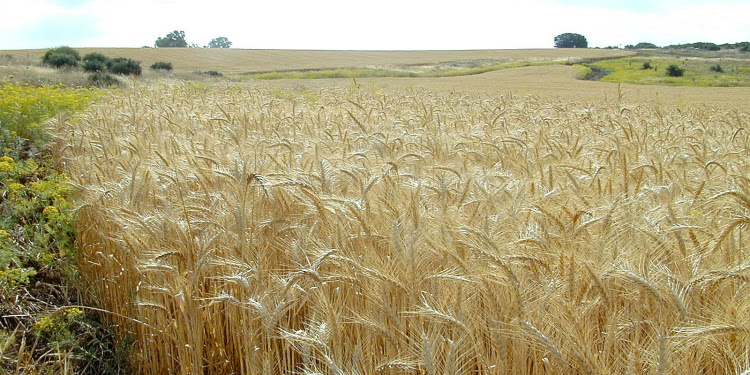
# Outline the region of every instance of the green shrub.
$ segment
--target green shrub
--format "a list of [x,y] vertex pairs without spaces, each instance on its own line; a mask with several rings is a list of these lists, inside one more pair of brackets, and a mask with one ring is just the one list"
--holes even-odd
[[672,49],[694,49],[712,51],[716,51],[721,50],[720,46],[714,43],[700,42],[690,43],[683,44],[671,45],[665,48]]
[[75,50],[71,48],[66,46],[50,49],[46,52],[42,58],[42,63],[48,65],[55,66],[53,67],[59,68],[67,66],[76,66],[81,59],[80,54]]
[[666,71],[668,76],[673,77],[682,77],[684,74],[684,69],[683,69],[678,66],[674,64],[672,64],[667,67]]
[[73,56],[69,55],[57,54],[53,54],[47,59],[46,63],[56,68],[61,68],[67,66],[73,67],[77,65],[77,60]]
[[173,70],[173,68],[171,62],[163,62],[159,61],[161,62],[156,62],[150,66],[150,69],[155,70],[164,70],[169,71]]
[[207,71],[199,72],[199,74],[204,75],[206,75],[212,77],[216,77],[218,78],[223,77],[223,74],[217,71],[209,70],[211,71]]
[[117,78],[108,73],[100,72],[91,74],[88,78],[89,82],[92,86],[96,86],[102,88],[114,86],[119,86],[120,82]]
[[646,61],[648,62],[644,62],[642,66],[642,70],[647,70],[652,69],[652,67],[650,63],[650,62]]
[[107,65],[109,72],[116,74],[125,75],[135,75],[137,76],[141,74],[142,70],[140,65],[140,61],[133,60],[128,58],[115,58],[109,61]]
[[90,60],[84,62],[83,67],[84,71],[89,72],[101,72],[106,71],[107,67],[106,63],[98,60]]
[[710,71],[718,73],[722,73],[724,72],[722,67],[720,66],[722,65],[716,64],[718,65],[713,65],[709,67]]
[[83,59],[84,62],[89,61],[98,61],[106,64],[109,60],[109,58],[104,55],[100,53],[89,53],[84,56]]

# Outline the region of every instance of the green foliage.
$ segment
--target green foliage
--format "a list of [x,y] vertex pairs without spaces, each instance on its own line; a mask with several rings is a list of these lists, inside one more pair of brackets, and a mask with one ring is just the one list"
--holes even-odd
[[659,47],[652,43],[646,42],[640,42],[635,45],[626,45],[625,48],[628,49],[658,49]]
[[[67,291],[71,285],[61,285],[63,278],[70,284],[76,276],[72,267],[76,254],[73,242],[74,216],[73,206],[68,200],[74,189],[66,177],[53,168],[50,158],[41,152],[43,142],[49,138],[40,125],[46,120],[63,112],[80,110],[96,97],[96,92],[89,89],[67,89],[59,85],[34,87],[0,81],[0,313],[9,315],[15,312],[32,312],[8,318],[4,316],[0,330],[0,373],[33,373],[38,374],[67,373],[123,373],[122,357],[118,356],[119,349],[112,344],[113,338],[103,329],[80,309],[73,307],[58,308],[50,314],[38,315],[34,313],[63,305],[80,303],[74,300],[79,293]],[[35,279],[44,281],[36,284]]]
[[724,71],[721,65],[717,64],[709,67],[709,70],[713,72],[719,73],[723,73]]
[[83,67],[84,71],[89,72],[101,72],[106,70],[107,66],[106,62],[95,60],[84,61]]
[[34,327],[34,331],[36,335],[58,345],[70,345],[74,338],[72,330],[73,325],[82,322],[84,315],[83,311],[78,308],[64,308],[42,318],[35,323]]
[[140,61],[137,61],[132,59],[119,57],[110,60],[107,65],[109,72],[116,74],[125,75],[141,75],[142,69],[140,65]]
[[173,66],[172,66],[171,62],[163,62],[159,61],[161,62],[156,62],[151,65],[149,69],[156,70],[164,70],[169,71],[173,70]]
[[46,141],[47,135],[42,128],[42,122],[57,112],[72,112],[77,111],[85,107],[96,94],[86,89],[66,89],[60,85],[52,86],[31,87],[27,85],[13,84],[8,84],[0,88],[0,127],[8,131],[8,135],[17,136],[26,140]]
[[211,40],[208,45],[209,48],[230,48],[232,44],[232,43],[228,38],[224,37],[218,37]]
[[56,68],[71,67],[75,67],[78,62],[74,57],[70,55],[60,54],[52,54],[46,59],[45,64],[52,66]]
[[[725,74],[717,74],[711,71],[711,67],[716,65],[717,60],[712,58],[703,59],[699,58],[694,58],[686,60],[668,56],[663,57],[657,56],[633,57],[604,60],[591,64],[610,71],[608,75],[602,78],[601,81],[655,85],[669,85],[715,87],[721,86],[726,87],[750,87],[750,64],[740,59],[731,60],[727,59],[722,60],[721,67]],[[684,70],[682,77],[667,76],[664,69],[670,65],[674,65]],[[642,65],[648,61],[653,69],[642,69]]]
[[115,86],[119,86],[121,82],[115,77],[108,73],[100,72],[89,75],[88,79],[90,84],[97,87],[104,88]]
[[223,74],[217,71],[209,70],[211,71],[205,71],[199,72],[199,74],[204,75],[206,75],[212,77],[219,78],[223,77]]
[[315,79],[338,78],[364,78],[387,77],[453,77],[480,74],[500,70],[530,66],[539,66],[559,64],[559,62],[551,61],[536,60],[538,61],[518,61],[507,63],[478,66],[464,69],[446,70],[436,70],[424,72],[416,72],[399,70],[377,69],[370,68],[348,69],[331,69],[288,72],[274,72],[251,75],[252,78],[257,79],[271,80],[280,79]]
[[0,138],[0,224],[0,269],[1,301],[14,294],[16,289],[23,286],[41,270],[53,268],[56,260],[74,252],[72,240],[73,227],[72,206],[67,199],[74,191],[65,176],[52,169],[49,160],[40,155],[41,144],[48,138],[40,124],[49,117],[61,111],[72,111],[82,109],[94,97],[90,91],[82,89],[65,89],[59,86],[32,87],[23,85],[8,84],[0,88]]
[[650,61],[647,61],[642,64],[642,69],[645,70],[652,69],[652,67]]
[[159,37],[155,42],[155,47],[161,48],[168,47],[187,47],[188,44],[185,38],[185,32],[176,30],[169,33],[164,37]]
[[554,38],[554,48],[587,48],[588,44],[586,39],[583,35],[574,33],[564,33],[559,35]]
[[2,269],[0,266],[0,292],[4,295],[11,295],[16,294],[17,290],[20,286],[28,284],[30,282],[30,278],[37,275],[37,271],[33,268],[8,268]]
[[682,77],[684,74],[684,69],[680,68],[677,64],[672,64],[668,66],[666,70],[666,74],[671,77]]
[[665,48],[672,49],[695,49],[712,51],[716,51],[721,50],[721,47],[714,43],[700,42],[696,42],[694,43],[670,45]]
[[66,46],[56,48],[50,49],[42,56],[42,63],[48,65],[58,68],[69,66],[74,68],[81,59],[80,54],[75,50]]
[[110,59],[106,56],[100,53],[88,53],[83,57],[83,61],[85,62],[92,61],[98,61],[106,64],[109,60]]

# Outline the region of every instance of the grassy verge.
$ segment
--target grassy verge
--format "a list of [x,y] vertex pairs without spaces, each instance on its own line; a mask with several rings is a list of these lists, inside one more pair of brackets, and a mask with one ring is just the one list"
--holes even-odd
[[84,109],[98,94],[89,89],[68,89],[60,85],[35,87],[23,84],[0,82],[0,373],[104,373],[111,367],[102,358],[111,357],[111,345],[105,343],[106,331],[98,324],[95,316],[81,306],[81,297],[74,284],[77,277],[73,227],[73,210],[69,199],[74,190],[66,176],[56,170],[47,146],[50,137],[43,125],[47,119]]
[[[601,77],[600,81],[641,84],[714,87],[745,87],[750,86],[750,60],[746,59],[687,58],[664,57],[658,56],[640,56],[636,57],[597,61],[589,66],[609,72],[606,76]],[[680,77],[671,77],[666,74],[666,68],[670,65],[676,65],[684,70],[684,75]]]
[[442,67],[438,66],[427,71],[419,71],[420,66],[412,66],[402,70],[397,69],[375,68],[345,68],[318,70],[283,72],[272,72],[260,74],[254,74],[249,76],[250,78],[267,80],[282,79],[313,79],[336,78],[375,78],[422,77],[429,78],[450,77],[471,75],[506,69],[529,66],[553,65],[566,63],[566,61],[556,60],[542,60],[538,61],[521,61],[497,64],[484,65],[467,68],[457,68]]

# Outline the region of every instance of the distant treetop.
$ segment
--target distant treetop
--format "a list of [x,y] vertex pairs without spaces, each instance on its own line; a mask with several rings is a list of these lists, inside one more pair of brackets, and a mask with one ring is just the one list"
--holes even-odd
[[185,38],[185,32],[176,30],[163,37],[159,37],[155,43],[155,47],[187,47],[188,45]]
[[586,39],[583,35],[574,33],[564,33],[559,35],[554,38],[554,44],[555,48],[587,48],[588,44]]
[[628,49],[658,49],[659,47],[652,43],[646,42],[641,42],[635,45],[626,45],[625,48]]
[[208,45],[209,48],[230,48],[232,44],[232,43],[228,38],[224,37],[218,37],[211,40]]
[[671,49],[696,49],[713,51],[717,51],[722,48],[714,43],[700,42],[695,43],[681,44],[672,45],[665,47]]

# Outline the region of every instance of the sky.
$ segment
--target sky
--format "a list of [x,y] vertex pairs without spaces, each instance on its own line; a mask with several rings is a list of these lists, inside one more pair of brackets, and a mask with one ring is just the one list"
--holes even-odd
[[188,42],[204,47],[214,37],[227,37],[235,48],[262,49],[405,50],[427,50],[552,48],[554,36],[567,32],[583,34],[591,47],[623,46],[648,41],[659,46],[695,42],[731,43],[750,41],[750,0],[598,0],[500,0],[490,1],[468,0],[387,0],[369,1],[347,0],[210,0],[0,0],[0,50],[48,48],[65,45],[73,47],[134,47],[153,46],[156,39],[174,30],[184,31]]

